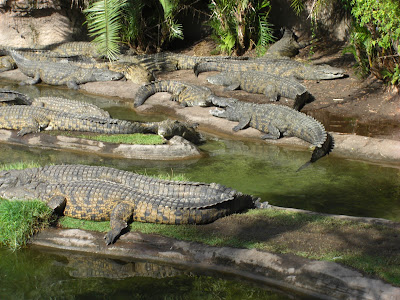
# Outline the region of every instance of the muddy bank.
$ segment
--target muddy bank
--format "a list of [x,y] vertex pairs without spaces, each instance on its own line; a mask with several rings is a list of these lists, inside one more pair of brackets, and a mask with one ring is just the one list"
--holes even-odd
[[[259,140],[262,135],[257,129],[249,128],[235,133],[231,130],[237,123],[212,116],[209,112],[210,108],[198,107],[182,107],[170,100],[171,95],[168,93],[157,93],[148,98],[144,104],[136,109],[139,113],[149,114],[162,112],[180,120],[191,122],[199,123],[200,130],[225,137],[234,139]],[[330,155],[353,159],[363,160],[375,162],[390,163],[400,167],[400,140],[396,140],[384,138],[376,138],[356,135],[331,132],[335,142],[335,147]],[[106,96],[119,97],[123,102],[132,103],[139,85],[128,81],[114,81],[112,82],[92,82],[81,85],[81,92]],[[290,137],[277,140],[267,140],[266,143],[271,143],[276,145],[307,149],[309,144],[295,137]],[[0,79],[16,82],[22,81],[28,78],[19,71],[19,69],[0,73]],[[186,74],[185,81],[192,82],[197,78],[188,70],[172,72],[169,74],[162,74],[172,79],[178,79]],[[248,94],[247,99],[255,101],[264,95],[252,95]],[[205,80],[205,74],[201,80],[195,84],[203,84]],[[284,104],[291,104],[290,100],[281,99]],[[216,93],[219,94],[221,89],[216,88]],[[326,84],[332,85],[335,81],[331,81]],[[239,96],[245,92],[239,91]]]
[[274,254],[253,249],[239,249],[224,247],[214,247],[192,242],[181,241],[164,237],[131,232],[124,235],[113,245],[107,247],[104,242],[103,233],[85,231],[76,229],[47,229],[34,237],[31,241],[33,245],[76,251],[87,252],[134,259],[141,259],[211,269],[225,273],[237,275],[264,283],[274,287],[322,299],[400,299],[400,288],[394,287],[379,280],[365,277],[360,273],[333,262],[315,261],[291,255],[279,254]]

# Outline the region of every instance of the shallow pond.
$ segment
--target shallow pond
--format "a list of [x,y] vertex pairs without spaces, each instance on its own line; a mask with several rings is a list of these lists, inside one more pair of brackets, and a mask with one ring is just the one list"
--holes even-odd
[[[107,158],[96,155],[64,151],[58,151],[0,144],[0,163],[6,163],[24,161],[34,161],[43,164],[78,164],[103,165],[147,174],[174,173],[183,173],[190,181],[217,182],[247,193],[257,196],[273,205],[298,208],[327,213],[386,218],[391,220],[400,221],[400,169],[328,156],[300,172],[295,172],[297,168],[310,159],[311,151],[301,151],[270,145],[263,142],[247,142],[235,141],[208,136],[208,141],[200,147],[207,155],[202,159],[166,162],[162,161],[145,161]],[[20,288],[23,297],[37,299],[42,292],[48,298],[59,298],[51,294],[61,290],[71,293],[70,299],[80,299],[91,295],[93,299],[112,297],[116,299],[137,294],[139,299],[158,299],[154,295],[161,293],[160,299],[170,298],[177,299],[213,299],[227,295],[243,295],[242,299],[271,299],[287,299],[277,294],[253,289],[235,282],[226,281],[217,277],[194,277],[185,275],[158,279],[138,276],[116,280],[102,277],[71,275],[69,261],[34,251],[19,251],[13,254],[3,250],[0,254],[0,300],[7,296],[20,296],[16,291]],[[29,87],[17,89],[33,96],[46,95],[51,92],[59,96],[95,103],[109,111],[115,118],[145,121],[164,120],[165,116],[139,116],[126,105],[110,98],[87,96],[74,91],[57,89]],[[0,84],[0,88],[5,86],[16,88],[13,84]],[[224,291],[214,290],[221,285]],[[149,294],[140,294],[147,289]],[[190,295],[182,298],[182,293]],[[210,293],[204,294],[203,289]]]
[[243,280],[239,278],[223,276],[215,272],[143,261],[126,261],[119,259],[69,252],[58,251],[49,252],[44,250],[32,249],[13,252],[0,248],[0,298],[9,300],[18,299],[131,299],[256,299],[274,300],[295,299],[306,299],[299,296],[289,295],[271,288]]

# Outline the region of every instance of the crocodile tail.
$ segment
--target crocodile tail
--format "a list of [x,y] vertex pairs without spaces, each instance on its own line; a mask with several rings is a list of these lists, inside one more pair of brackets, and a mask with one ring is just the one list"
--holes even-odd
[[157,81],[150,83],[144,85],[139,88],[135,96],[134,103],[134,107],[137,107],[141,105],[145,102],[147,98],[153,95],[158,92],[167,92],[172,93],[181,86],[182,86],[182,83],[174,81],[166,80],[160,80],[162,81]]
[[221,71],[221,69],[218,62],[211,61],[207,61],[205,62],[200,62],[196,64],[195,65],[193,68],[195,74],[197,78],[199,74],[203,72],[214,71]]
[[333,150],[334,146],[334,140],[331,134],[327,133],[327,137],[324,143],[321,147],[315,147],[310,160],[301,166],[296,172],[297,172],[304,169],[324,156],[328,154]]

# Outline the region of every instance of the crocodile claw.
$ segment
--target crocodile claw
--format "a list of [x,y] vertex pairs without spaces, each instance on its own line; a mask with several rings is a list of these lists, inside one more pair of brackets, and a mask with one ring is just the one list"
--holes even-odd
[[116,232],[115,230],[110,230],[104,237],[104,238],[106,241],[106,245],[109,245],[114,243],[117,238],[120,234],[120,232]]

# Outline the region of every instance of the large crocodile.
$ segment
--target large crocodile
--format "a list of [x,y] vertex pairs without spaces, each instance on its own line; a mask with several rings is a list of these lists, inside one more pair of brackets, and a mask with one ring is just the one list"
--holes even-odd
[[134,56],[128,55],[121,55],[118,61],[123,62],[130,62],[140,64],[150,72],[163,71],[170,71],[188,69],[193,69],[194,66],[200,62],[213,61],[247,60],[247,57],[218,56],[193,56],[168,52],[159,52],[161,53]]
[[106,111],[93,104],[81,101],[80,101],[58,97],[39,97],[33,99],[30,105],[33,106],[46,108],[59,111],[63,111],[69,113],[74,114],[91,117],[110,118],[110,114]]
[[209,106],[220,97],[215,96],[209,87],[195,85],[178,81],[168,80],[161,80],[150,83],[144,85],[139,88],[135,96],[134,106],[137,107],[143,104],[147,98],[154,94],[158,92],[167,92],[172,93],[171,101],[177,101],[182,106]]
[[76,181],[53,183],[32,180],[28,183],[22,183],[14,172],[2,172],[1,176],[0,197],[11,200],[29,200],[38,199],[43,201],[56,212],[79,219],[98,220],[110,220],[111,230],[105,235],[106,245],[112,244],[127,226],[128,221],[132,217],[133,221],[172,224],[203,224],[212,222],[219,218],[230,214],[259,206],[258,200],[251,196],[239,193],[233,194],[220,193],[218,197],[204,199],[200,194],[190,198],[174,198],[161,195],[149,194],[114,182],[96,179],[92,180],[83,180],[79,177]]
[[79,131],[85,131],[99,133],[121,134],[128,133],[152,133],[157,132],[157,127],[155,122],[148,123],[132,122],[110,118],[90,117],[39,107],[35,107],[23,105],[16,105],[14,106],[6,106],[0,107],[0,128],[19,130],[18,135],[22,136],[29,133],[34,133],[43,130],[56,130]]
[[0,105],[28,105],[37,107],[41,107],[54,110],[75,114],[91,117],[100,117],[111,118],[108,112],[91,103],[58,97],[40,97],[32,99],[28,96],[22,93],[13,90],[5,89],[0,89]]
[[48,84],[57,85],[66,85],[71,88],[78,89],[80,84],[95,81],[105,81],[118,80],[122,78],[123,74],[106,69],[102,69],[90,67],[83,67],[72,63],[66,62],[43,61],[25,58],[22,52],[11,51],[11,54],[21,72],[30,77],[34,78],[26,81],[22,84],[35,84],[41,81]]
[[308,102],[310,102],[314,100],[313,96],[307,91],[306,87],[294,79],[288,78],[284,78],[264,72],[256,71],[237,72],[231,71],[233,72],[224,72],[207,78],[209,83],[227,86],[226,90],[234,90],[239,88],[248,92],[264,94],[272,101],[277,101],[281,96],[295,100],[293,107],[294,109],[299,110]]
[[0,107],[0,128],[18,130],[17,136],[22,136],[26,134],[39,132],[43,130],[78,131],[84,131],[97,133],[116,134],[149,133],[158,134],[163,136],[167,139],[175,135],[181,135],[186,139],[196,144],[203,142],[200,134],[194,134],[195,128],[191,125],[179,122],[179,121],[172,122],[168,120],[157,122],[134,122],[104,117],[89,116],[85,113],[77,114],[70,113],[62,110],[51,109],[40,107],[21,105],[16,105],[12,106],[6,106]]
[[238,195],[242,195],[238,191],[216,183],[205,183],[185,181],[176,181],[160,179],[155,178],[131,172],[103,166],[73,165],[51,165],[45,167],[22,169],[24,170],[9,170],[0,172],[0,185],[15,184],[24,185],[33,182],[62,183],[66,183],[78,181],[99,180],[107,181],[115,183],[137,190],[146,194],[163,196],[171,198],[183,198],[187,199],[196,198],[209,199],[209,201],[219,201],[227,195],[231,197]]
[[201,62],[194,67],[194,71],[197,77],[201,72],[214,71],[226,71],[224,72],[239,71],[243,72],[249,70],[266,72],[272,74],[283,77],[293,77],[298,79],[315,80],[326,80],[330,79],[341,78],[345,76],[344,70],[338,68],[332,67],[326,64],[316,65],[304,63],[291,59],[281,59],[277,58],[271,59],[266,59],[260,58],[244,61],[237,61],[233,60],[228,62],[224,61],[215,61]]
[[333,139],[325,130],[324,126],[320,122],[305,114],[283,105],[265,104],[259,104],[244,102],[236,100],[214,102],[214,104],[225,108],[226,109],[216,108],[209,111],[212,115],[230,120],[240,122],[233,129],[233,131],[238,131],[249,126],[259,130],[264,133],[263,139],[278,139],[283,136],[292,136],[297,137],[313,145],[314,149],[310,161],[298,169],[300,170],[329,153],[333,147]]
[[86,56],[92,58],[97,58],[101,56],[97,48],[97,45],[94,43],[82,41],[76,41],[72,42],[68,42],[49,46],[45,49],[51,50],[54,53],[61,57],[82,56]]

